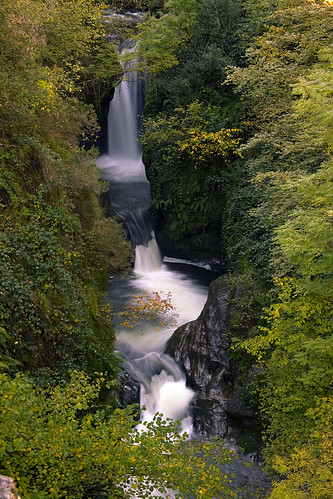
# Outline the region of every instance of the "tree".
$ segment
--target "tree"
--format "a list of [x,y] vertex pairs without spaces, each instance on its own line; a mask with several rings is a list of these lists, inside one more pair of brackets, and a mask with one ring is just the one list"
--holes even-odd
[[151,16],[139,25],[139,33],[137,37],[137,41],[138,53],[140,58],[139,65],[140,69],[147,69],[151,75],[161,72],[178,64],[178,51],[186,46],[191,38],[200,3],[198,0],[168,0],[165,4],[165,13],[160,17]]
[[150,165],[149,170],[154,179],[153,184],[153,200],[156,208],[166,210],[171,217],[169,228],[171,236],[176,240],[191,232],[208,225],[219,224],[221,211],[220,204],[222,193],[221,186],[226,178],[230,173],[230,165],[240,140],[237,129],[227,129],[223,127],[223,121],[218,107],[194,101],[185,108],[177,108],[170,116],[159,115],[155,118],[149,118],[145,120],[142,141],[144,147],[145,155]]
[[108,384],[102,375],[93,381],[80,372],[72,372],[70,381],[43,390],[35,388],[32,382],[25,375],[11,379],[0,373],[0,472],[11,475],[16,481],[20,495],[26,498],[61,497],[75,498],[128,497],[151,497],[154,489],[164,493],[173,488],[177,497],[184,497],[189,494],[207,498],[236,496],[228,487],[229,480],[218,466],[231,461],[232,452],[214,443],[187,443],[185,436],[180,436],[178,424],[164,419],[158,413],[152,422],[142,424],[139,432],[135,427],[139,422],[133,420],[133,408],[110,410],[99,406],[98,399],[101,388]]
[[[239,71],[252,79],[255,73],[261,78],[264,70],[262,55],[270,61],[278,55],[274,63],[279,73],[290,65],[291,73],[278,80],[278,92],[284,98],[283,84],[288,82],[285,101],[275,106],[275,90],[266,95],[270,106],[267,114],[262,110],[262,130],[255,132],[243,150],[253,176],[251,184],[260,194],[260,201],[251,216],[272,235],[269,249],[271,275],[275,276],[271,305],[263,309],[262,318],[256,332],[243,342],[243,348],[252,355],[259,369],[254,389],[258,398],[260,413],[266,425],[265,455],[270,466],[279,473],[285,474],[286,479],[274,485],[271,497],[329,497],[332,489],[332,476],[326,465],[333,458],[330,437],[332,420],[330,393],[332,377],[332,246],[333,242],[332,221],[332,125],[331,78],[331,57],[323,32],[331,39],[330,23],[332,18],[332,7],[321,2],[313,4],[288,5],[275,13],[282,24],[257,41],[262,48],[256,51],[258,57],[248,73],[246,68]],[[291,54],[278,51],[281,40],[286,40],[286,34],[298,40]],[[257,98],[269,80],[263,76],[263,86],[252,87]],[[318,23],[312,30],[313,14],[318,18]],[[289,27],[291,19],[295,21],[291,32]],[[269,38],[272,51],[266,43]],[[290,101],[290,110],[284,107]],[[266,155],[271,144],[272,152]]]
[[[7,0],[0,5],[1,32],[0,115],[1,139],[0,164],[0,275],[1,281],[0,323],[7,336],[1,343],[2,354],[15,360],[12,369],[29,369],[35,371],[42,367],[50,367],[66,372],[70,365],[93,372],[97,368],[114,370],[117,362],[112,350],[114,338],[113,329],[102,306],[101,301],[108,270],[120,271],[130,267],[131,252],[121,228],[114,219],[103,220],[97,197],[103,189],[95,163],[96,150],[86,151],[79,147],[79,140],[97,132],[98,128],[94,109],[85,102],[92,97],[87,88],[95,88],[95,106],[99,105],[102,84],[119,75],[119,63],[114,46],[106,45],[98,3],[88,0],[80,2],[52,2],[21,0],[17,2]],[[103,59],[111,55],[110,64],[102,69]]]

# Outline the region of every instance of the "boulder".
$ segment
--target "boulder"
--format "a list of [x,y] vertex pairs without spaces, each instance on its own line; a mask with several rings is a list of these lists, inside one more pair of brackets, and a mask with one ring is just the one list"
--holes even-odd
[[196,432],[204,436],[226,436],[229,426],[236,427],[242,431],[252,427],[255,422],[255,415],[250,405],[250,384],[253,379],[251,371],[246,375],[241,377],[239,372],[237,360],[230,360],[230,348],[231,338],[235,336],[245,336],[253,324],[257,304],[255,294],[252,289],[241,284],[229,276],[225,275],[220,277],[211,283],[206,303],[200,315],[197,319],[182,326],[176,330],[167,343],[165,352],[175,359],[185,371],[188,385],[196,391],[197,395],[193,405],[193,413],[194,425]]
[[14,482],[13,479],[5,476],[0,475],[0,499],[20,499],[18,495],[16,487]]
[[140,384],[131,378],[131,377],[123,367],[118,376],[119,381],[117,397],[117,401],[120,408],[124,408],[130,405],[136,404],[139,405],[140,401]]
[[227,403],[232,387],[232,381],[230,369],[229,354],[230,339],[228,333],[228,302],[231,292],[229,287],[225,285],[227,281],[226,277],[220,277],[211,283],[207,300],[202,312],[197,320],[188,323],[177,329],[167,343],[165,352],[177,360],[186,373],[188,384],[198,393],[193,405],[194,421],[195,430],[204,436],[218,435],[223,436],[227,433]]

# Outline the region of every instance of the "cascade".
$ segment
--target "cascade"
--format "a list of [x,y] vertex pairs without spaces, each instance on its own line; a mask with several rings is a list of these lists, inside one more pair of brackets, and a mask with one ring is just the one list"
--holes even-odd
[[[116,347],[124,360],[124,367],[131,377],[140,384],[140,404],[146,407],[142,420],[150,421],[156,412],[162,413],[165,418],[182,419],[182,430],[191,436],[192,432],[191,403],[195,393],[186,386],[185,375],[173,359],[164,353],[165,346],[176,327],[196,319],[202,311],[208,292],[208,283],[196,278],[195,267],[186,262],[167,258],[162,261],[154,234],[151,212],[150,186],[145,173],[139,141],[139,126],[144,100],[144,82],[137,74],[126,74],[124,80],[117,88],[109,109],[108,120],[108,151],[97,159],[97,164],[101,170],[102,176],[110,184],[110,198],[114,211],[125,220],[136,255],[133,279],[121,280],[111,279],[108,286],[107,296],[115,311]],[[124,303],[134,295],[143,291],[149,293],[157,292],[171,295],[173,306],[177,313],[177,321],[157,330],[151,323],[141,323],[130,329],[123,326],[117,311],[123,310]],[[252,471],[244,471],[241,458],[227,470],[236,473],[238,482],[242,486],[253,483],[253,491],[258,488],[269,489],[269,481],[257,465],[251,464]]]
[[135,278],[122,283],[111,281],[108,290],[108,296],[116,310],[118,300],[120,309],[131,295],[144,291],[150,293],[157,292],[171,295],[173,306],[177,313],[177,324],[171,322],[158,331],[151,324],[139,325],[130,330],[122,325],[120,319],[115,323],[117,335],[116,347],[121,353],[125,363],[125,368],[133,379],[140,383],[140,403],[147,408],[144,414],[144,419],[149,420],[158,412],[175,420],[183,418],[183,431],[191,434],[190,403],[195,393],[186,386],[185,376],[173,359],[163,353],[164,346],[176,327],[197,317],[200,313],[207,297],[207,286],[198,283],[181,272],[170,270],[162,261],[155,238],[151,210],[150,186],[146,176],[139,140],[140,121],[144,103],[144,79],[135,73],[126,73],[122,82],[116,89],[114,96],[110,103],[108,118],[108,151],[96,160],[103,179],[110,183],[110,200],[114,210],[126,223],[136,257],[134,271]]
[[161,264],[161,259],[154,235],[151,211],[152,207],[149,182],[146,176],[139,139],[139,126],[144,104],[145,80],[139,73],[126,72],[122,82],[115,90],[114,96],[110,103],[108,118],[108,152],[97,159],[97,164],[101,170],[103,179],[109,182],[110,187],[109,191],[112,205],[114,210],[125,222],[128,229],[130,239],[136,253],[136,271],[146,271],[159,268]]

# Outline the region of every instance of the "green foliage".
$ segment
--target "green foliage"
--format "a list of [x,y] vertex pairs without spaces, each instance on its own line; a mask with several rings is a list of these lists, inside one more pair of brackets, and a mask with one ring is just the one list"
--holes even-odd
[[330,151],[333,143],[332,130],[333,121],[332,102],[332,73],[333,59],[332,46],[326,45],[320,49],[318,53],[318,62],[314,65],[306,76],[301,77],[299,81],[294,87],[294,95],[298,96],[299,100],[295,104],[295,108],[299,119],[305,119],[313,134],[313,141],[321,147],[329,147]]
[[118,49],[105,38],[99,41],[99,42],[85,66],[83,67],[80,79],[81,83],[79,90],[83,94],[85,101],[99,106],[99,105],[109,92],[112,83],[116,84],[120,80],[123,73],[122,67],[119,61]]
[[[332,177],[332,5],[325,1],[247,1],[241,2],[201,1],[186,47],[173,53],[178,64],[153,78],[148,96],[148,116],[145,121],[143,143],[151,180],[155,205],[169,221],[169,230],[174,239],[194,232],[199,227],[220,226],[235,279],[247,286],[255,286],[265,307],[257,314],[258,302],[254,301],[245,326],[242,320],[230,325],[231,333],[243,337],[238,342],[237,356],[244,350],[243,363],[252,355],[253,363],[259,367],[253,391],[266,428],[265,454],[269,464],[275,471],[286,476],[286,480],[276,483],[271,497],[329,497],[332,489],[332,477],[326,466],[333,459],[330,438],[331,413],[329,409],[332,374]],[[225,150],[217,148],[216,140],[228,134],[228,130],[238,130],[230,138]],[[148,50],[155,51],[153,38]]]
[[117,11],[124,12],[131,10],[148,12],[153,13],[160,13],[163,9],[163,4],[164,4],[163,0],[112,0],[108,2],[112,8]]
[[285,475],[286,479],[276,483],[270,496],[272,499],[297,497],[305,499],[309,497],[318,498],[327,498],[331,497],[333,479],[331,463],[333,450],[332,445],[332,404],[333,400],[330,398],[326,398],[319,401],[315,408],[308,413],[313,416],[314,426],[317,428],[313,435],[313,439],[309,442],[295,449],[290,457],[286,458],[280,456],[274,457],[274,467],[281,475]]
[[[8,127],[14,128],[14,135],[23,129],[25,136],[32,125],[50,128],[51,124],[47,125],[48,119],[58,117],[60,128],[63,121],[65,98],[71,98],[85,86],[82,76],[90,62],[90,57],[101,53],[105,47],[103,39],[104,31],[98,6],[91,0],[82,1],[79,5],[75,1],[46,3],[41,1],[20,0],[18,3],[10,1],[3,3],[0,9],[0,17],[2,26],[1,45],[4,49],[1,53],[1,70],[0,84],[2,104],[3,122]],[[114,75],[119,75],[119,66],[115,63],[104,70],[103,81],[111,80]],[[99,74],[100,70],[97,63],[96,68],[97,74],[91,73],[90,78],[102,78]],[[72,113],[76,111],[77,102],[72,99],[70,108]],[[8,86],[8,78],[12,82]],[[37,131],[32,130],[35,137]]]
[[[260,366],[255,388],[261,416],[266,426],[266,456],[274,471],[286,473],[287,479],[276,485],[271,497],[286,497],[293,490],[301,497],[329,497],[332,476],[325,471],[332,452],[329,441],[327,404],[332,376],[332,164],[331,160],[332,142],[332,6],[327,2],[303,1],[259,2],[245,1],[240,15],[238,1],[226,6],[224,2],[202,2],[186,48],[177,52],[177,65],[154,78],[148,98],[148,117],[145,122],[143,143],[152,182],[155,207],[167,214],[171,236],[176,239],[200,227],[221,224],[230,262],[241,282],[257,283],[259,289],[272,289],[262,300],[268,303],[254,329],[251,321],[248,339],[239,344]],[[217,138],[231,129],[241,129],[242,142],[239,148],[239,131],[223,153],[215,147]],[[318,473],[312,472],[306,453],[318,464]],[[315,432],[322,428],[322,438]],[[232,91],[238,98],[229,99]]]
[[[180,240],[191,234],[220,234],[221,218],[224,218],[227,193],[234,185],[234,178],[237,174],[234,169],[235,151],[242,133],[238,128],[236,110],[238,104],[229,86],[221,86],[226,77],[226,67],[242,60],[243,48],[239,48],[239,30],[245,29],[242,17],[242,2],[206,0],[197,4],[191,26],[186,27],[186,45],[181,44],[171,51],[171,61],[167,70],[161,71],[166,60],[169,64],[169,50],[161,54],[158,37],[155,47],[156,36],[150,36],[147,24],[148,55],[143,54],[143,58],[156,57],[159,66],[156,72],[147,65],[147,69],[150,76],[143,136],[142,140],[147,168],[152,187],[154,205],[167,221],[168,232],[173,240]],[[154,21],[169,40],[163,48],[179,38],[172,39],[166,28],[169,14]]]
[[[249,138],[242,148],[242,163],[247,166],[248,181],[245,193],[249,195],[248,214],[241,213],[239,234],[245,222],[250,221],[252,230],[262,230],[268,237],[265,252],[266,270],[255,267],[262,276],[265,272],[275,280],[270,306],[263,309],[257,332],[238,345],[252,355],[259,368],[254,388],[259,401],[259,410],[266,427],[266,440],[265,453],[269,465],[287,479],[276,483],[270,497],[330,497],[332,489],[332,476],[326,464],[333,459],[330,438],[332,421],[330,393],[332,380],[332,216],[332,123],[331,78],[332,7],[324,2],[284,2],[271,19],[266,34],[259,38],[248,52],[249,63],[247,67],[234,69],[230,78],[241,92],[244,103],[244,120]],[[255,246],[246,253],[248,267],[256,265]],[[244,246],[249,240],[249,230],[242,241]],[[236,217],[231,211],[230,227]]]
[[[231,460],[233,454],[215,443],[187,443],[185,437],[179,434],[177,424],[156,415],[152,422],[142,424],[140,431],[136,431],[131,409],[110,411],[96,407],[100,390],[107,383],[101,374],[93,381],[79,372],[73,372],[70,381],[45,390],[37,390],[28,378],[21,376],[12,379],[0,374],[0,471],[15,478],[21,496],[26,498],[59,497],[79,498],[124,497],[150,497],[154,488],[164,493],[168,487],[177,491],[176,497],[184,497],[188,494],[207,498],[236,496],[228,487],[228,478],[220,470],[218,466]],[[206,457],[202,459],[202,451]]]
[[[236,101],[230,102],[233,96],[227,87],[221,91],[221,85],[226,75],[225,66],[237,63],[243,54],[238,52],[236,31],[241,25],[241,9],[240,2],[206,0],[199,2],[197,9],[197,16],[193,23],[189,40],[185,48],[178,49],[176,53],[178,64],[166,71],[150,77],[150,89],[148,93],[148,100],[149,104],[148,113],[152,107],[154,113],[164,109],[169,112],[178,107],[183,107],[191,103],[195,99],[206,102],[212,105],[223,105],[225,118],[229,118]],[[154,38],[150,42],[154,53]]]
[[304,0],[293,5],[293,2],[287,2],[286,8],[279,9],[269,17],[269,24],[266,31],[246,52],[248,63],[244,68],[231,68],[229,80],[236,84],[237,88],[242,91],[242,98],[249,111],[247,118],[251,124],[260,126],[265,122],[266,130],[275,124],[273,119],[289,111],[292,94],[290,90],[290,84],[295,83],[302,70],[309,67],[317,61],[319,50],[331,40],[331,32],[329,20],[331,9],[329,5],[318,5]]
[[240,140],[238,136],[238,130],[222,128],[223,123],[219,110],[216,106],[207,106],[195,100],[185,108],[177,108],[171,116],[159,115],[154,119],[150,118],[145,121],[142,140],[146,156],[150,165],[149,170],[154,179],[153,184],[154,203],[157,208],[167,210],[172,219],[169,227],[171,236],[176,239],[198,228],[219,222],[221,192],[220,188],[230,171],[231,159]]
[[[112,350],[114,335],[108,317],[101,306],[102,294],[109,270],[124,271],[129,268],[131,253],[119,225],[113,220],[104,221],[97,199],[103,188],[98,176],[94,151],[88,153],[78,147],[79,135],[83,141],[99,130],[93,108],[83,103],[83,99],[93,101],[97,108],[102,95],[100,86],[119,74],[119,63],[114,47],[105,40],[98,3],[88,0],[80,2],[50,2],[21,0],[17,2],[8,0],[0,5],[1,33],[0,115],[1,138],[0,165],[0,280],[1,284],[0,323],[6,334],[0,348],[4,359],[13,359],[12,369],[29,369],[35,371],[42,367],[51,367],[65,373],[68,367],[76,366],[89,371],[108,368],[112,372],[117,363]],[[92,96],[89,87],[96,90]],[[103,65],[107,58],[110,65]]]
[[[230,235],[226,236],[229,258],[234,267],[242,268],[246,273],[250,268],[269,286],[275,273],[280,276],[290,271],[290,265],[274,245],[273,231],[290,217],[298,202],[294,194],[297,180],[305,177],[308,173],[315,172],[328,157],[330,126],[327,121],[323,124],[318,114],[319,106],[314,99],[323,99],[321,110],[326,108],[328,121],[331,113],[329,92],[330,60],[328,45],[332,39],[331,24],[332,8],[325,3],[287,2],[267,19],[266,33],[256,39],[247,51],[247,64],[229,69],[228,81],[234,84],[242,102],[240,118],[244,139],[240,149],[243,158],[238,161],[236,167],[239,173],[232,188],[228,201],[226,226]],[[301,99],[302,91],[306,86],[313,89],[314,100],[308,99],[306,94]],[[312,109],[307,115],[305,109],[309,104]],[[320,84],[317,78],[320,74],[322,78]]]
[[151,16],[143,23],[139,27],[139,32],[137,39],[138,53],[141,59],[139,65],[141,69],[147,69],[150,74],[155,74],[177,65],[178,61],[177,52],[187,45],[192,35],[193,29],[197,15],[200,2],[197,0],[167,0],[165,7],[166,12],[160,17]]
[[[80,225],[79,219],[59,208],[46,203],[43,198],[48,186],[43,185],[36,196],[28,196],[26,200],[12,198],[12,211],[1,219],[1,297],[0,314],[2,326],[10,336],[3,345],[4,351],[20,361],[21,365],[29,369],[48,366],[52,367],[64,364],[78,363],[82,368],[86,365],[90,350],[95,352],[94,356],[112,360],[113,333],[107,319],[99,308],[101,280],[107,264],[107,258],[103,259],[104,254],[98,247],[98,242],[92,235],[86,236]],[[99,334],[105,339],[103,345],[97,338]],[[103,352],[108,343],[109,354]],[[84,278],[81,272],[85,268]]]
[[242,2],[242,21],[237,31],[236,29],[237,42],[237,46],[240,51],[244,53],[253,43],[254,40],[265,32],[267,27],[270,23],[270,17],[275,11],[277,7],[277,2],[274,0],[246,0]]
[[82,59],[104,33],[98,3],[93,0],[85,0],[79,3],[79,4],[73,0],[68,0],[64,2],[57,1],[52,4],[41,5],[45,10],[45,18],[41,20],[44,29],[45,43],[41,48],[41,57],[45,65],[49,67],[58,67],[69,66],[68,70],[74,72],[79,68],[70,66]]
[[[280,452],[285,448],[289,449],[298,442],[305,443],[307,436],[307,426],[311,432],[312,427],[307,420],[307,413],[316,399],[327,396],[333,374],[331,353],[332,349],[332,243],[333,239],[331,219],[332,197],[332,162],[323,165],[317,173],[296,179],[290,186],[294,191],[298,206],[291,214],[290,218],[276,229],[278,247],[283,257],[292,269],[295,277],[279,281],[280,288],[279,301],[264,312],[269,326],[261,328],[261,334],[247,341],[246,345],[259,360],[264,358],[266,370],[264,378],[265,386],[260,388],[263,409],[268,415],[270,434],[274,436],[278,430],[280,436],[274,440]],[[288,428],[287,433],[280,428]]]
[[291,218],[277,229],[277,241],[284,255],[293,265],[302,282],[307,282],[309,287],[308,292],[312,289],[317,293],[321,293],[327,300],[331,299],[331,292],[332,244],[333,239],[332,224],[332,208],[333,204],[332,191],[333,168],[332,160],[322,165],[317,173],[299,179],[296,183],[296,190],[297,207],[291,213]]

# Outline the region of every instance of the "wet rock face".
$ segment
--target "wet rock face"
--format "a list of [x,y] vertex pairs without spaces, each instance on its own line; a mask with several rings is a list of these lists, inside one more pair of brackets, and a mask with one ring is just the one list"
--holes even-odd
[[253,288],[244,286],[224,275],[220,277],[211,283],[207,300],[203,310],[198,319],[182,326],[176,330],[168,342],[165,352],[177,360],[186,373],[188,385],[196,391],[197,396],[193,404],[193,411],[194,427],[197,433],[206,436],[224,436],[228,433],[239,432],[243,434],[255,427],[257,422],[254,412],[250,405],[250,385],[253,380],[254,374],[251,369],[245,376],[240,376],[237,360],[229,358],[230,341],[233,336],[246,337],[248,330],[253,326],[253,322],[258,310],[255,296],[257,291]]
[[168,342],[165,353],[169,354],[178,361],[185,371],[188,383],[197,393],[197,397],[193,405],[194,423],[195,430],[203,436],[210,436],[215,435],[224,436],[227,432],[227,411],[228,401],[233,385],[228,352],[230,342],[228,333],[229,311],[228,303],[231,293],[227,283],[226,277],[220,277],[211,284],[207,301],[203,310],[197,320],[184,325],[177,329]]
[[119,391],[117,395],[117,399],[119,407],[124,408],[130,405],[135,404],[139,405],[140,401],[140,385],[130,377],[130,375],[123,369],[118,376],[120,382],[119,385]]
[[[215,260],[216,264],[215,270],[220,273],[225,272],[226,265],[221,254],[221,241],[219,231],[215,228],[198,228],[196,232],[191,231],[176,241],[170,238],[168,226],[168,215],[164,213],[158,212],[155,225],[156,238],[160,249],[163,255],[167,255],[171,257],[196,261],[206,260],[210,261]],[[148,163],[148,176],[151,182],[154,186],[154,179],[149,177],[149,161]]]

